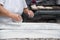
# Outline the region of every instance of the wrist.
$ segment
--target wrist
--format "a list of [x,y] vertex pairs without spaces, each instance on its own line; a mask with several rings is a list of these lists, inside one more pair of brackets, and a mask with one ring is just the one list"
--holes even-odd
[[27,13],[29,12],[29,9],[28,8],[24,8],[24,13],[28,14]]
[[12,13],[10,13],[9,12],[8,17],[12,18]]

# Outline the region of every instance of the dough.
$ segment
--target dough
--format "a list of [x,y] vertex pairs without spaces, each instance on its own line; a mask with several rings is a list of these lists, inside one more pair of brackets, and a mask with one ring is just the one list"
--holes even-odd
[[40,9],[45,9],[45,7],[43,6],[37,6],[39,10]]
[[45,7],[45,9],[54,9],[51,7]]
[[38,9],[36,5],[32,5],[31,7],[32,9],[37,10]]

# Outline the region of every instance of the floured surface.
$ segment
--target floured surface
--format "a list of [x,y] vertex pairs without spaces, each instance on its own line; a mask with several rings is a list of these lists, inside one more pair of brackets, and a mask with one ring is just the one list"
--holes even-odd
[[[0,24],[0,29],[3,29],[1,30],[0,31],[0,39],[15,38],[60,38],[60,24],[54,23],[22,23],[18,24],[13,24],[15,25],[9,24]],[[21,25],[20,26],[20,24],[21,24]]]
[[13,38],[60,38],[60,30],[1,30],[0,33],[0,39],[7,39],[10,38],[8,39]]
[[14,24],[0,24],[0,29],[10,30],[12,29],[15,30],[13,29],[20,30],[47,30],[45,29],[54,30],[60,30],[60,24],[56,23],[18,23]]

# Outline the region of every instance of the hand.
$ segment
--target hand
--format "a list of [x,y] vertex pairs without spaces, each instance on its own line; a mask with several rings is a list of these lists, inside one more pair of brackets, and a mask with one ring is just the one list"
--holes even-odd
[[34,13],[30,10],[29,12],[28,10],[28,15],[30,18],[34,17]]
[[18,22],[22,21],[22,17],[20,15],[16,14],[12,14],[14,13],[10,14],[12,16],[10,16],[14,21]]

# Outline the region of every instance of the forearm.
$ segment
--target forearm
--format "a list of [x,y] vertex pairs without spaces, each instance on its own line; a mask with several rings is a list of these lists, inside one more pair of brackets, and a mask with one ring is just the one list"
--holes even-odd
[[4,8],[4,7],[0,5],[0,16],[8,16],[9,17],[10,16],[10,12]]

